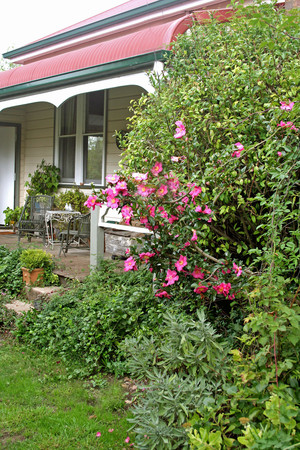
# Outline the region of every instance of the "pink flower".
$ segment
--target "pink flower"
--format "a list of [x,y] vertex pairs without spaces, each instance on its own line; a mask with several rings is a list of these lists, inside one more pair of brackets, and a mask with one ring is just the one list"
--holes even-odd
[[176,271],[172,271],[171,269],[168,269],[166,279],[167,283],[164,283],[163,286],[167,286],[172,285],[179,279],[179,277]]
[[202,211],[204,215],[205,214],[211,214],[212,212],[212,211],[206,204],[205,207],[204,211]]
[[108,196],[107,199],[107,207],[114,209],[118,208],[119,204],[119,199],[116,199],[118,198],[112,196]]
[[157,176],[162,170],[162,163],[158,162],[157,161],[153,167],[152,167],[151,171],[154,176]]
[[277,154],[280,158],[282,156],[282,152],[278,151]]
[[197,241],[197,234],[195,229],[191,230],[193,231],[193,235],[192,236],[191,241]]
[[147,263],[149,259],[150,258],[152,257],[156,255],[155,254],[153,251],[152,253],[148,252],[143,252],[139,254],[139,256],[141,260],[145,260]]
[[108,175],[105,177],[107,182],[110,183],[114,184],[118,182],[120,178],[120,176],[116,174],[112,174],[114,175]]
[[128,436],[125,440],[124,442],[127,443],[131,442],[130,441],[130,437]]
[[238,142],[234,144],[238,149],[239,151],[243,151],[244,150],[244,146],[239,142]]
[[127,191],[127,183],[124,181],[119,181],[116,185],[116,189],[118,192],[121,191]]
[[293,122],[289,121],[285,123],[286,122],[281,121],[277,126],[284,128],[290,128],[291,130],[298,131],[298,127],[297,129],[293,124]]
[[161,297],[159,298],[164,297],[171,298],[171,295],[166,292],[168,291],[159,290],[161,291],[156,291],[158,292],[154,295],[157,297]]
[[111,433],[115,430],[113,429],[109,429],[108,432]]
[[200,284],[199,282],[198,288],[197,286],[194,290],[195,293],[200,294],[205,293],[208,289],[209,288],[205,286]]
[[285,110],[289,111],[292,110],[293,107],[295,102],[291,102],[288,104],[285,102],[280,101],[281,106],[280,107],[281,110]]
[[155,217],[155,211],[156,207],[154,206],[148,205],[147,207],[149,210],[149,214],[151,217]]
[[198,205],[195,209],[196,212],[200,212],[204,214],[211,214],[212,212],[212,210],[206,205],[205,204],[205,208],[203,211],[202,208],[199,206]]
[[177,125],[176,132],[173,137],[177,139],[182,137],[186,134],[186,130],[185,127],[182,122],[183,121],[176,121],[175,124]]
[[201,267],[195,266],[195,268],[193,272],[192,271],[192,276],[196,279],[204,279],[204,275],[205,276],[203,272],[200,271],[203,269],[199,268]]
[[173,222],[178,220],[178,217],[174,215],[171,215],[168,219],[168,220],[170,224],[175,223]]
[[158,197],[162,197],[166,195],[168,191],[167,186],[162,184],[156,192],[156,194]]
[[235,299],[235,295],[233,294],[232,294],[228,296],[228,299],[231,300]]
[[96,435],[96,437],[101,437],[101,432],[97,432]]
[[125,220],[125,222],[128,226],[129,225],[131,217],[133,216],[133,211],[131,207],[129,206],[123,206],[121,210],[122,216]]
[[238,277],[242,274],[242,270],[241,266],[237,266],[237,264],[233,263],[233,269],[235,273],[237,276]]
[[202,191],[202,188],[198,186],[195,186],[193,190],[190,192],[190,196],[191,194],[193,201],[195,197],[199,195]]
[[215,286],[213,286],[213,288],[218,294],[222,294],[226,297],[228,295],[231,288],[231,283],[227,283],[227,284],[223,282],[219,285]]
[[133,178],[137,181],[142,181],[147,180],[148,172],[146,174],[138,173],[132,173],[132,178]]
[[181,254],[179,259],[175,264],[176,269],[177,267],[178,272],[181,272],[183,269],[187,264],[187,257],[182,255]]
[[101,206],[101,204],[98,200],[97,202],[97,196],[89,196],[85,203],[83,204],[89,208],[93,208],[91,209],[95,210],[96,205]]
[[129,258],[125,260],[124,265],[124,271],[137,270],[136,262],[132,256],[129,257]]
[[142,197],[146,197],[150,195],[151,194],[151,190],[145,185],[144,184],[140,184],[137,189],[138,191],[138,195],[139,193]]
[[234,157],[235,157],[239,158],[241,155],[241,151],[237,150],[238,151],[234,151],[231,156]]

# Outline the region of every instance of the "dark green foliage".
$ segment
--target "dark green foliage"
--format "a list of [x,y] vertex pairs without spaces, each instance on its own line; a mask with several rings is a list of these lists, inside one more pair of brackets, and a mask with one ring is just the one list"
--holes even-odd
[[78,186],[75,186],[74,189],[59,193],[55,198],[55,207],[59,210],[64,210],[67,203],[71,205],[73,210],[81,212],[82,214],[86,214],[88,211],[88,209],[84,204],[87,199],[88,196],[81,191],[80,190]]
[[8,226],[12,223],[12,224],[16,224],[19,220],[21,215],[22,209],[21,207],[17,207],[13,209],[12,209],[8,207],[2,212],[5,214],[5,225]]
[[31,312],[19,320],[17,326],[17,336],[30,344],[58,355],[70,364],[75,363],[76,369],[72,374],[84,376],[102,368],[110,372],[122,373],[124,369],[124,351],[120,348],[120,344],[126,337],[143,333],[150,334],[159,324],[161,320],[160,310],[165,310],[166,306],[153,298],[151,274],[145,272],[128,274],[115,271],[115,264],[103,261],[98,271],[93,272],[82,284],[62,295],[53,297],[41,312]]
[[60,169],[53,165],[46,163],[44,159],[38,166],[36,170],[33,174],[29,174],[30,181],[26,181],[25,185],[27,188],[27,193],[32,196],[40,194],[47,195],[52,195],[57,192],[60,179],[60,174],[59,176]]
[[23,287],[22,274],[20,259],[22,253],[22,249],[18,249],[11,251],[4,246],[0,246],[0,290],[10,294],[19,294]]

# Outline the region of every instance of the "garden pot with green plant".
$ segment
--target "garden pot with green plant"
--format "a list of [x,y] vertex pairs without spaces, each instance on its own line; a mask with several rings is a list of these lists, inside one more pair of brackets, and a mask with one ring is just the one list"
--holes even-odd
[[20,256],[20,260],[22,267],[23,276],[23,280],[27,285],[31,285],[45,281],[45,274],[52,274],[52,272],[54,265],[52,258],[52,256],[45,251],[41,249],[28,249],[24,250]]

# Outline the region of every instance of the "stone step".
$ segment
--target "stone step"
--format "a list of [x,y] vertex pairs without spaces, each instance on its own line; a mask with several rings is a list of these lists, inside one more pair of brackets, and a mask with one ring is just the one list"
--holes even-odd
[[53,295],[64,290],[63,287],[59,286],[43,287],[35,287],[25,286],[25,291],[26,297],[31,303],[35,309],[40,310],[42,309],[43,303],[48,302],[52,295]]

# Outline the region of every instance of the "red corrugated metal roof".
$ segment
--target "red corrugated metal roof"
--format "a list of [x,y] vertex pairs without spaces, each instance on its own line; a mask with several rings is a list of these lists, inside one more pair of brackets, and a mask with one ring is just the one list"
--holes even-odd
[[191,17],[185,18],[153,26],[132,33],[99,43],[77,50],[72,51],[32,63],[1,73],[0,74],[0,89],[6,87],[67,73],[78,70],[128,58],[169,48],[171,42],[176,38],[177,34],[185,32],[191,24]]

